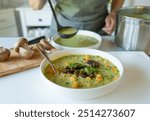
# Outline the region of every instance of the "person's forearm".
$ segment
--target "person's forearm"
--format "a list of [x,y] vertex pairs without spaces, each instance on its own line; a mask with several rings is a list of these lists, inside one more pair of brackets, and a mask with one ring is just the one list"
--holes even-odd
[[114,12],[120,8],[121,8],[124,2],[124,0],[112,0],[111,11],[112,12]]
[[29,1],[29,5],[34,9],[36,10],[41,9],[42,9],[46,1],[47,0],[27,0]]

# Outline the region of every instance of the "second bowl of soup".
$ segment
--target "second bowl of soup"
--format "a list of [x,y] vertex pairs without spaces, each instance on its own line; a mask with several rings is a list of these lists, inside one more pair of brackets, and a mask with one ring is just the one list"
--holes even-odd
[[98,49],[100,46],[102,40],[101,36],[94,32],[85,30],[79,30],[77,34],[71,38],[66,39],[62,38],[58,35],[56,35],[53,37],[52,38],[51,43],[56,49],[60,50],[64,49],[79,48],[87,48]]

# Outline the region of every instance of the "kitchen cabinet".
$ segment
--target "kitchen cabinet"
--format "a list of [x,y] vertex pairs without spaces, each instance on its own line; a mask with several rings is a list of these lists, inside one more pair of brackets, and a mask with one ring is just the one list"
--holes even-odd
[[32,38],[44,35],[49,31],[49,28],[51,23],[52,15],[51,11],[47,8],[40,10],[33,10],[30,8],[17,8],[16,11],[18,24],[19,28],[18,27],[19,31],[19,36],[23,36],[25,37]]
[[16,20],[15,15],[15,10],[13,9],[4,9],[0,10],[0,36],[3,37],[7,37],[9,36],[13,37],[17,37],[18,36],[18,32]]

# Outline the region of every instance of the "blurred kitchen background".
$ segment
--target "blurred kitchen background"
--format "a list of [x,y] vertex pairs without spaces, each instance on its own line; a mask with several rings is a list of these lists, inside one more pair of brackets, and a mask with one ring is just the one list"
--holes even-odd
[[[48,5],[46,4],[42,10],[32,10],[28,4],[28,0],[0,0],[0,37],[27,37],[29,38],[36,37],[48,34],[49,28],[51,23],[52,13],[51,13]],[[150,1],[148,0],[125,0],[124,6],[132,6],[141,5],[150,6]]]

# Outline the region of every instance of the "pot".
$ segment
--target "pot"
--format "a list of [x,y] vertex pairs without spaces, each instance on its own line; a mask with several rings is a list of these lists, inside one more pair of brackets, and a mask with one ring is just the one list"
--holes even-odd
[[118,46],[122,47],[126,50],[132,50],[145,51],[149,56],[150,54],[150,6],[136,6],[134,7],[128,7],[122,8],[117,11],[117,22],[115,34],[115,42]]

